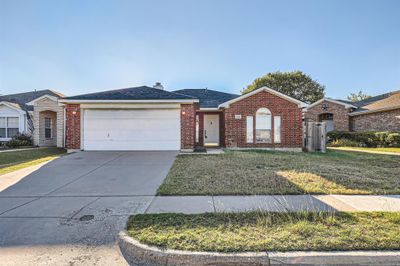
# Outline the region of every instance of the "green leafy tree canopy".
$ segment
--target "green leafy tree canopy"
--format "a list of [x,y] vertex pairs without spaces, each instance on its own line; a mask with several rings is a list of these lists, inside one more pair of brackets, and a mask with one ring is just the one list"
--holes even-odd
[[347,97],[348,100],[354,102],[360,101],[363,100],[370,98],[371,98],[371,96],[364,93],[360,90],[360,91],[356,93],[352,93],[348,96]]
[[265,86],[287,95],[299,100],[307,103],[311,103],[316,101],[324,97],[325,93],[325,86],[320,84],[315,80],[314,80],[308,75],[300,71],[287,72],[283,72],[277,71],[279,72],[268,73],[268,74],[256,79],[241,92],[244,94]]

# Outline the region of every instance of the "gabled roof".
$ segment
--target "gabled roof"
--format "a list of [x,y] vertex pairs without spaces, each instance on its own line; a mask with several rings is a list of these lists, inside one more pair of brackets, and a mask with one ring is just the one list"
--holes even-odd
[[146,86],[139,87],[135,87],[113,90],[106,91],[94,93],[86,94],[63,98],[60,102],[85,101],[91,102],[104,101],[137,101],[141,100],[145,101],[158,100],[166,100],[164,101],[173,100],[185,100],[198,101],[193,97],[173,92],[171,92]]
[[0,101],[10,102],[11,103],[19,105],[19,107],[23,110],[27,111],[31,111],[33,110],[33,106],[26,104],[36,99],[45,95],[48,95],[56,97],[64,97],[64,95],[58,92],[50,90],[38,90],[40,91],[35,91],[22,93],[5,95],[0,96]]
[[0,105],[4,105],[20,113],[25,113],[25,112],[21,107],[19,104],[6,101],[0,101]]
[[199,99],[200,107],[201,108],[218,108],[219,105],[225,102],[235,98],[239,97],[239,95],[221,92],[219,91],[208,89],[180,89],[182,90],[177,90],[173,92],[186,95]]
[[258,89],[257,89],[233,99],[223,103],[219,105],[219,107],[224,108],[228,108],[231,104],[241,100],[258,93],[262,91],[265,91],[282,98],[290,102],[297,104],[299,108],[307,107],[307,104],[303,102],[284,94],[267,87],[262,87]]
[[400,91],[394,91],[392,92],[383,94],[373,97],[360,101],[353,103],[359,107],[359,108],[349,115],[355,115],[373,112],[375,112],[394,109],[400,108]]
[[309,109],[319,104],[324,101],[328,101],[337,104],[342,105],[346,108],[357,108],[357,106],[353,103],[348,101],[332,99],[330,98],[323,98],[311,104],[306,108]]

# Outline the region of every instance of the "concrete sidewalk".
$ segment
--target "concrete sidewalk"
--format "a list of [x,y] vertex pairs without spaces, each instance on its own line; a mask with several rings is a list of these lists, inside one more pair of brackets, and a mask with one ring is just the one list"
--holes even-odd
[[265,196],[155,196],[145,213],[165,213],[169,212],[186,213],[223,212],[241,212],[258,210],[276,212],[301,211],[380,211],[395,212],[400,211],[400,195],[269,195]]

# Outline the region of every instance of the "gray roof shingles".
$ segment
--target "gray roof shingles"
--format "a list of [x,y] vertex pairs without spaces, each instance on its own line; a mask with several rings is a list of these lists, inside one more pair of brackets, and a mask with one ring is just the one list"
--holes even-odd
[[226,93],[218,91],[207,89],[180,89],[182,90],[177,90],[173,92],[178,93],[194,97],[198,99],[199,99],[200,107],[203,108],[217,108],[220,104],[235,98],[239,97],[239,95]]
[[36,91],[22,93],[4,95],[0,96],[0,102],[3,101],[10,102],[16,104],[18,104],[21,108],[22,109],[26,111],[31,111],[33,110],[33,106],[27,105],[27,103],[45,95],[48,95],[57,97],[61,97],[65,96],[60,93],[50,90],[40,90]]
[[80,95],[69,97],[63,98],[70,100],[176,100],[193,99],[197,99],[190,96],[177,93],[154,88],[146,86],[142,86],[140,87],[136,87],[105,91],[101,92]]

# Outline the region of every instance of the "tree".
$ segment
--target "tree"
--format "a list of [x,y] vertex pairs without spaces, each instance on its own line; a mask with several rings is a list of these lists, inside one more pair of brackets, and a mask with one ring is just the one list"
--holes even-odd
[[363,100],[370,98],[371,98],[371,96],[364,93],[361,90],[357,93],[352,93],[348,96],[347,97],[348,100],[354,102],[360,101]]
[[307,103],[311,103],[316,101],[324,97],[325,93],[325,86],[320,84],[314,80],[308,75],[300,71],[286,72],[282,72],[278,71],[278,72],[269,73],[261,77],[256,79],[241,92],[244,94],[259,88],[265,86],[287,95],[299,100]]

